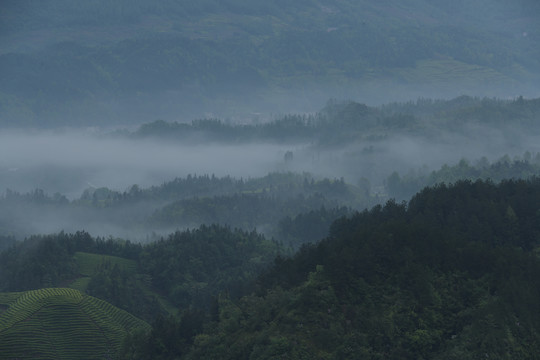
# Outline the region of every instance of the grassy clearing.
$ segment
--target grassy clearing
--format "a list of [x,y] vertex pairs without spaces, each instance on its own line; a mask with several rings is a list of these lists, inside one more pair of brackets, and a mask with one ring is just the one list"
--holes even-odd
[[115,265],[122,269],[126,271],[132,272],[136,271],[136,261],[119,257],[106,255],[96,254],[81,252],[76,252],[74,256],[75,260],[79,266],[79,274],[86,276],[90,276],[94,275],[98,266],[104,263],[109,263],[114,266]]
[[80,276],[67,285],[69,288],[85,292],[87,288],[92,276],[96,274],[97,268],[104,263],[108,263],[113,266],[116,265],[123,270],[134,273],[136,272],[136,261],[114,256],[105,255],[82,252],[75,252],[74,258],[79,268],[79,272]]

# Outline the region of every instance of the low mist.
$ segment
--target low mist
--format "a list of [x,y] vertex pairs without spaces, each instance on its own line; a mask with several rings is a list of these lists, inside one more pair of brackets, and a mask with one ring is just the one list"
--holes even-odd
[[0,137],[0,151],[3,155],[0,160],[0,187],[4,190],[8,188],[15,191],[24,192],[40,188],[50,193],[59,192],[71,198],[79,197],[84,189],[95,187],[106,187],[119,191],[124,191],[133,184],[146,187],[191,174],[213,174],[217,176],[254,177],[262,176],[271,171],[279,170],[287,147],[267,144],[237,145],[217,145],[213,144],[187,145],[166,143],[155,140],[130,140],[118,138],[107,138],[79,132],[65,132],[60,133],[44,132],[25,133],[21,132],[3,133]]
[[[197,139],[197,144],[145,139],[130,139],[118,136],[100,135],[95,132],[69,131],[47,132],[5,132],[0,135],[0,189],[27,192],[39,188],[50,194],[58,192],[70,199],[77,199],[85,189],[105,187],[118,191],[125,191],[135,184],[144,187],[156,186],[175,178],[190,175],[202,175],[229,176],[237,178],[257,178],[276,171],[308,172],[319,178],[343,178],[353,185],[361,178],[366,178],[375,186],[379,186],[392,171],[404,172],[421,168],[433,170],[445,164],[455,163],[464,158],[474,160],[485,156],[490,160],[495,160],[506,154],[513,156],[522,155],[525,151],[538,152],[540,148],[538,136],[508,129],[497,129],[468,126],[463,133],[441,133],[434,137],[421,136],[391,135],[380,140],[359,142],[339,147],[325,148],[309,144],[285,144],[255,143],[229,144],[209,143],[202,139]],[[285,160],[286,152],[293,156]]]
[[[105,188],[122,193],[130,190],[135,184],[144,189],[190,175],[210,175],[247,179],[260,178],[272,172],[308,172],[316,179],[343,179],[351,185],[368,184],[369,191],[381,201],[386,201],[385,182],[393,171],[403,174],[420,172],[426,174],[446,164],[454,165],[464,158],[473,161],[485,157],[492,162],[506,155],[511,157],[522,156],[526,151],[540,153],[540,138],[532,132],[527,134],[507,127],[499,129],[480,126],[467,125],[458,131],[410,135],[394,133],[372,141],[363,140],[340,146],[325,147],[314,143],[281,144],[273,143],[242,143],[233,145],[207,141],[201,138],[186,142],[167,140],[133,138],[97,131],[66,130],[50,131],[4,131],[0,136],[0,191],[5,194],[8,189],[23,194],[39,189],[50,196],[64,196],[70,201],[80,200],[84,191]],[[18,234],[46,233],[85,230],[97,236],[116,236],[142,240],[155,233],[164,233],[175,229],[150,229],[142,225],[154,211],[167,204],[163,201],[147,201],[107,208],[75,207],[50,204],[33,205],[32,203],[1,206],[0,230],[10,228]]]

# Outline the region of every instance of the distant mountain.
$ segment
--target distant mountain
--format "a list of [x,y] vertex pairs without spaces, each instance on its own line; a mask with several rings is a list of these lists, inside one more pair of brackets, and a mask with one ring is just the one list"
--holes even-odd
[[133,123],[161,118],[176,120],[212,113],[228,116],[253,117],[255,112],[307,111],[331,97],[364,98],[370,101],[409,99],[425,94],[440,96],[472,95],[506,96],[535,94],[540,66],[540,7],[534,1],[490,1],[484,0],[447,2],[436,0],[336,1],[216,1],[210,0],[183,2],[149,0],[79,3],[62,0],[30,1],[3,1],[0,26],[0,124],[14,126],[41,126]]

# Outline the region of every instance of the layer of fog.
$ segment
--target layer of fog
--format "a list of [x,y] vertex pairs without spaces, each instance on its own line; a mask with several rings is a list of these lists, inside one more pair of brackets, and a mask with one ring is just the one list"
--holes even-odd
[[[507,129],[495,129],[468,126],[462,133],[445,133],[432,138],[395,135],[379,141],[354,143],[338,148],[326,149],[307,144],[276,144],[258,143],[231,145],[208,143],[201,140],[198,145],[166,141],[113,137],[78,131],[36,132],[0,132],[0,192],[8,189],[23,193],[39,188],[50,194],[58,192],[73,200],[79,197],[85,189],[105,187],[120,192],[127,191],[134,183],[143,188],[160,185],[164,182],[189,175],[201,175],[230,176],[236,178],[257,178],[275,171],[309,172],[319,178],[343,178],[354,185],[361,178],[366,178],[375,186],[381,185],[388,175],[394,171],[403,172],[418,168],[436,169],[442,165],[455,163],[464,158],[473,160],[484,156],[493,161],[507,154],[511,156],[521,155],[526,151],[536,152],[540,150],[539,139],[533,133],[527,134]],[[285,162],[284,153],[293,152],[293,157]]]
[[[0,193],[8,189],[22,193],[30,192],[38,188],[51,195],[57,192],[67,196],[70,200],[79,199],[85,189],[104,187],[121,192],[127,191],[135,184],[142,188],[160,185],[177,177],[185,177],[190,174],[199,175],[231,176],[235,178],[257,178],[275,171],[309,172],[317,178],[343,178],[349,183],[355,185],[368,179],[373,194],[384,194],[384,182],[394,170],[402,174],[420,169],[425,172],[438,169],[444,164],[452,165],[465,158],[473,161],[485,156],[492,162],[505,155],[519,156],[526,152],[540,152],[540,139],[533,134],[525,134],[515,131],[468,127],[464,133],[448,133],[432,138],[395,135],[380,141],[350,144],[339,148],[325,149],[307,144],[257,144],[227,145],[212,143],[192,145],[154,140],[128,139],[78,131],[46,132],[2,132],[0,136]],[[15,207],[0,206],[0,229],[9,229],[19,234],[46,233],[85,230],[97,236],[117,236],[142,240],[154,231],[164,233],[175,229],[149,229],[141,225],[153,212],[165,203],[144,202],[103,209],[94,209],[84,207],[20,204]],[[293,156],[285,158],[286,152],[292,152]]]
[[160,184],[178,177],[184,177],[190,174],[213,174],[217,176],[258,177],[265,175],[268,171],[277,170],[287,149],[282,146],[263,144],[247,146],[230,146],[206,144],[188,146],[157,141],[133,140],[105,138],[79,132],[41,133],[4,132],[0,136],[0,189],[8,189],[24,193],[39,187],[49,193],[59,192],[72,199],[80,196],[84,189],[95,187],[107,187],[113,190],[124,191],[134,184],[144,187]]
[[386,180],[391,173],[395,171],[402,174],[421,172],[425,174],[438,169],[444,164],[453,165],[464,159],[474,162],[484,157],[491,162],[497,161],[506,154],[512,158],[521,156],[528,151],[534,153],[540,152],[540,137],[533,131],[526,133],[520,130],[505,128],[498,129],[479,126],[467,125],[459,132],[448,132],[439,134],[432,137],[397,135],[392,136],[380,141],[358,143],[329,151],[314,151],[310,148],[298,148],[294,155],[294,160],[288,165],[290,169],[306,171],[320,177],[342,177],[351,184],[357,184],[360,179],[368,179],[374,191],[382,189]]

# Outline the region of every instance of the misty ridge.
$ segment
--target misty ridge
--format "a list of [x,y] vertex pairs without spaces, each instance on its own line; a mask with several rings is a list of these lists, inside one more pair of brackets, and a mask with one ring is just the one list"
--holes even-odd
[[[166,232],[207,222],[219,222],[287,237],[278,226],[303,214],[346,207],[351,211],[364,209],[392,197],[407,199],[424,184],[431,184],[430,174],[445,164],[452,167],[465,158],[471,164],[485,156],[492,163],[507,155],[511,158],[538,153],[539,81],[539,7],[536,1],[427,1],[421,0],[353,1],[249,2],[204,0],[180,3],[150,0],[80,3],[61,0],[5,0],[0,23],[0,190],[3,204],[2,233],[20,236],[31,234],[86,229],[100,235],[146,237],[153,232]],[[172,182],[181,188],[190,176],[203,184],[206,177],[252,183],[264,178],[263,185],[210,191],[212,180],[205,191],[153,198],[143,195]],[[225,209],[240,209],[255,205],[264,215],[238,214],[238,218],[227,218]],[[281,174],[295,191],[285,191],[272,174]],[[326,235],[327,227],[311,238],[316,240]]]
[[[4,192],[0,204],[3,232],[20,236],[38,233],[85,230],[95,235],[121,237],[146,241],[158,235],[210,223],[220,223],[249,230],[255,229],[269,236],[288,238],[283,224],[301,214],[315,211],[335,211],[329,219],[385,202],[391,198],[407,200],[424,186],[464,179],[504,179],[495,170],[477,174],[464,172],[462,167],[445,176],[433,175],[443,167],[482,163],[484,168],[502,162],[508,164],[522,159],[530,167],[525,171],[506,172],[505,177],[525,177],[538,175],[536,154],[540,152],[540,140],[537,135],[540,101],[535,99],[502,100],[462,96],[451,100],[422,99],[415,102],[392,103],[374,107],[350,101],[330,101],[317,113],[284,115],[271,120],[237,124],[217,119],[198,119],[188,123],[154,121],[129,129],[108,129],[6,130],[0,136],[1,168],[0,179]],[[322,227],[316,237],[324,237],[326,228]],[[291,242],[292,247],[299,246],[297,238]]]

